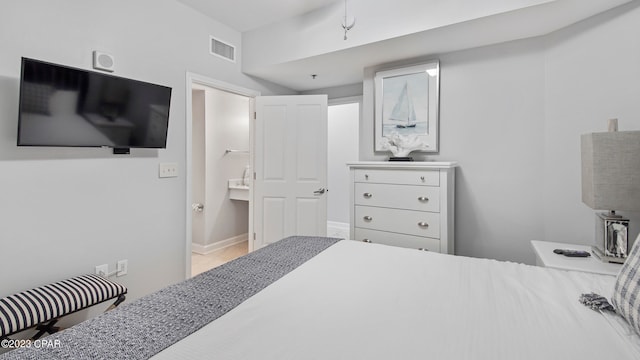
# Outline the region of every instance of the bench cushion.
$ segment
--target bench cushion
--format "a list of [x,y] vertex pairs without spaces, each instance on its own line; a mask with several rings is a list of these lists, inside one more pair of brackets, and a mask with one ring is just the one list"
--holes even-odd
[[0,299],[0,338],[5,336],[10,335],[48,321],[77,311],[119,296],[128,292],[125,287],[101,276],[89,274],[32,289]]

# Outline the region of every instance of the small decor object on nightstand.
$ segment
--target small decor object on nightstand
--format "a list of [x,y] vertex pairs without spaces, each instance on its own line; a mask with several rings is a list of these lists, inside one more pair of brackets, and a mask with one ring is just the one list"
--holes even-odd
[[582,201],[594,210],[609,210],[609,213],[599,213],[596,217],[596,245],[593,249],[593,253],[604,262],[623,263],[627,257],[629,220],[616,214],[615,210],[630,211],[640,211],[640,193],[637,181],[640,177],[640,131],[617,131],[617,119],[611,119],[609,123],[610,132],[584,134],[581,138],[582,176]]

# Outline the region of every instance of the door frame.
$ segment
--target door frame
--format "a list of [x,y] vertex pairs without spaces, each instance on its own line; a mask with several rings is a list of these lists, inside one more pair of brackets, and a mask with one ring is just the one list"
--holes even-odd
[[[254,112],[255,104],[255,97],[260,96],[261,92],[256,90],[242,87],[229,83],[191,72],[186,72],[186,94],[185,109],[186,113],[185,122],[186,139],[185,152],[185,178],[186,186],[185,221],[186,226],[185,243],[186,255],[185,279],[191,278],[192,231],[193,213],[191,205],[192,201],[192,172],[193,168],[192,159],[192,129],[193,125],[192,104],[192,96],[193,84],[197,84],[240,95],[250,98],[250,104],[249,115]],[[253,248],[252,244],[253,230],[253,207],[252,209],[253,186],[250,186],[249,221],[249,252]],[[250,134],[250,165],[253,170],[254,153],[253,151],[254,143],[254,122],[251,115],[249,128]]]

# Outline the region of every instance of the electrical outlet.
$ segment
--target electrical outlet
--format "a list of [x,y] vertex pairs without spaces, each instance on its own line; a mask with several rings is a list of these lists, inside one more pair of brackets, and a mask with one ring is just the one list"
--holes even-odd
[[164,178],[177,177],[178,175],[178,170],[177,172],[178,164],[176,163],[160,163],[159,166],[159,176],[160,178]]
[[108,277],[109,270],[108,268],[108,264],[103,264],[95,267],[95,274],[105,277]]
[[119,260],[117,263],[117,271],[116,276],[120,277],[121,276],[126,275],[128,271],[128,260],[126,259],[122,260]]

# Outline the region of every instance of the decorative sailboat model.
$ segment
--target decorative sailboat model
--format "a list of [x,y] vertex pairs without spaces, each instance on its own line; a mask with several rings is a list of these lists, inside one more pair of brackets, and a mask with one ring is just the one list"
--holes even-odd
[[398,100],[393,108],[389,118],[391,122],[395,123],[397,128],[412,128],[416,127],[416,116],[412,100],[408,97],[408,86],[406,81],[399,97]]

